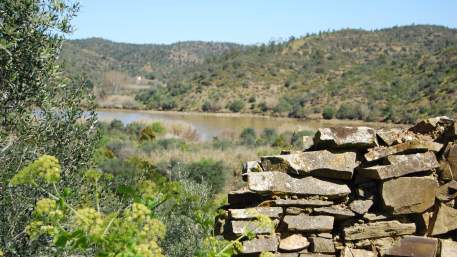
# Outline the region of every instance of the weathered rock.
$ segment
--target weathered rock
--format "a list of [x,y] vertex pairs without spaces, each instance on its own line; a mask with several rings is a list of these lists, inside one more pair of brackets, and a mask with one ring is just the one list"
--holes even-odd
[[330,207],[325,207],[315,208],[313,211],[318,214],[325,214],[329,215],[334,216],[336,220],[342,220],[351,218],[355,217],[355,213],[350,210],[337,206],[332,206]]
[[333,202],[331,201],[320,200],[310,199],[279,199],[273,201],[276,206],[289,206],[308,207],[328,206],[329,206],[333,204]]
[[457,228],[457,210],[453,208],[449,207],[444,204],[440,204],[438,211],[435,218],[431,234],[433,236],[444,234],[450,231],[456,230]]
[[313,237],[309,238],[310,242],[311,242],[310,251],[316,253],[335,253],[335,247],[332,239],[325,238],[319,237]]
[[393,145],[400,138],[403,131],[402,129],[398,128],[391,128],[389,129],[384,128],[376,130],[376,132],[377,136],[386,144],[389,146]]
[[266,198],[262,196],[261,196],[254,192],[249,190],[248,188],[243,188],[241,189],[236,191],[232,191],[228,193],[228,197],[227,195],[229,205],[233,208],[244,208],[244,207],[256,205],[261,202]]
[[247,179],[247,174],[250,172],[259,172],[263,171],[259,161],[248,161],[244,163],[242,169],[242,177],[245,182]]
[[245,241],[242,242],[241,253],[245,254],[254,253],[269,252],[273,252],[277,251],[278,247],[278,240],[276,236],[267,236],[263,237],[257,238],[251,240]]
[[280,240],[279,247],[280,250],[287,251],[296,251],[301,250],[307,248],[310,244],[306,237],[303,236],[299,234],[294,234],[292,235]]
[[453,257],[457,256],[457,242],[450,240],[440,240],[441,246],[441,257]]
[[364,224],[356,224],[350,227],[344,228],[343,233],[345,239],[350,241],[357,240],[374,238],[378,238],[395,236],[406,235],[414,234],[416,230],[416,225],[413,223],[401,223],[395,220],[393,221],[381,221],[372,223]]
[[457,170],[455,174],[451,168],[450,163],[446,160],[439,160],[440,167],[439,168],[440,175],[440,179],[446,181],[453,180],[457,179]]
[[305,212],[305,210],[301,208],[295,207],[287,207],[285,211],[285,214],[293,215],[297,215],[301,213]]
[[387,210],[394,215],[416,213],[421,213],[433,206],[438,185],[437,181],[431,177],[401,177],[393,180],[385,181],[382,186],[382,196],[383,202]]
[[279,218],[282,213],[283,213],[283,209],[280,207],[254,207],[256,208],[238,209],[231,209],[229,210],[230,216],[232,219],[252,219],[257,217],[260,215],[264,215],[270,218]]
[[267,156],[261,157],[261,165],[265,171],[279,171],[293,174],[306,175],[312,174],[314,176],[347,180],[351,179],[353,174],[354,168],[358,166],[356,159],[356,153],[352,152],[338,153],[332,153],[326,150],[321,151],[317,151],[303,152],[287,155]]
[[450,179],[456,179],[457,181],[457,141],[455,142],[453,142],[449,143],[445,150],[444,155],[449,166],[450,171],[452,178]]
[[388,217],[384,215],[380,214],[369,213],[365,213],[363,216],[364,219],[370,222],[377,221],[379,221],[388,219]]
[[430,238],[415,236],[406,236],[400,239],[385,253],[387,256],[398,257],[435,257],[437,253],[438,249],[438,239],[434,238]]
[[273,256],[278,257],[299,257],[299,253],[277,253]]
[[380,159],[391,155],[416,151],[428,151],[439,152],[443,148],[442,144],[431,141],[426,141],[415,140],[387,147],[381,147],[383,146],[378,147],[370,148],[364,156],[367,161],[372,161]]
[[250,173],[248,179],[248,185],[249,189],[255,192],[266,193],[270,193],[274,192],[281,193],[287,193],[299,195],[318,195],[332,197],[340,197],[348,195],[351,192],[349,188],[346,184],[331,182],[312,177],[307,177],[300,179],[293,178],[287,174],[279,172],[261,172],[257,173]]
[[368,148],[377,145],[376,134],[374,129],[366,127],[337,127],[335,128],[320,128],[316,134],[314,138],[315,145],[320,148]]
[[437,117],[424,120],[418,123],[412,127],[407,130],[414,133],[430,136],[434,140],[440,142],[445,142],[455,137],[455,128],[454,121],[448,117],[444,116],[439,116],[441,117]]
[[457,196],[457,181],[453,180],[439,187],[436,194],[436,198],[441,201],[446,202],[455,199]]
[[272,232],[270,227],[261,225],[258,221],[254,221],[236,220],[232,220],[231,222],[233,234],[238,235],[244,234],[248,232],[251,232],[255,234],[268,234]]
[[377,254],[371,251],[369,251],[361,249],[352,249],[348,247],[345,247],[340,256],[343,257],[376,257],[377,255]]
[[358,214],[362,215],[368,212],[368,211],[374,203],[373,200],[354,200],[349,204],[349,208],[354,212]]
[[409,174],[422,172],[429,171],[436,168],[440,166],[437,160],[435,155],[431,152],[427,152],[425,153],[420,153],[405,155],[396,155],[388,156],[389,165],[381,165],[369,167],[361,168],[359,172],[360,176],[376,179],[383,180],[391,178],[404,176]]
[[311,149],[313,146],[314,145],[313,136],[303,136],[302,142],[303,144],[303,150],[306,150],[304,151]]
[[334,218],[333,216],[311,216],[304,214],[294,216],[286,215],[283,221],[287,226],[288,230],[293,231],[299,231],[308,232],[312,231],[317,232],[328,232],[333,230]]

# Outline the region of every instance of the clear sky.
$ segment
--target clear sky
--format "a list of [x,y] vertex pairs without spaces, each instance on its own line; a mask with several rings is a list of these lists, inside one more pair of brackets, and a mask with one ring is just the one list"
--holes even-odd
[[457,28],[457,0],[297,0],[111,0],[80,0],[82,6],[79,16],[74,20],[77,30],[70,38],[101,37],[120,42],[143,43],[169,43],[188,40],[225,41],[249,44],[267,42],[271,40],[286,39],[292,35],[299,36],[328,29],[357,28],[372,29],[389,27],[397,25],[424,24],[434,24]]

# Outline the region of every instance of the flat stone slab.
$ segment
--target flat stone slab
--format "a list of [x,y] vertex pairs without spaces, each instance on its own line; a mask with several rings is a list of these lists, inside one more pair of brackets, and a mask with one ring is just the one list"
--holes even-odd
[[310,207],[329,206],[333,204],[333,202],[331,201],[320,200],[308,199],[279,199],[273,201],[276,206],[289,206],[306,207]]
[[381,180],[383,180],[391,178],[404,176],[410,174],[428,171],[435,169],[440,167],[435,155],[433,152],[427,152],[425,153],[420,153],[404,155],[394,155],[388,156],[388,160],[391,165],[381,165],[363,168],[358,169],[360,170],[359,174],[364,177]]
[[318,232],[329,232],[333,230],[334,218],[333,216],[311,216],[304,214],[298,215],[286,215],[282,221],[286,224],[289,231],[294,231],[311,232],[309,231]]
[[387,147],[376,147],[368,149],[368,152],[364,156],[367,161],[372,161],[380,159],[391,155],[410,152],[413,151],[428,151],[439,152],[443,148],[442,144],[431,141],[414,140],[403,143]]
[[368,212],[368,211],[374,203],[373,200],[367,199],[369,200],[356,200],[352,201],[349,205],[349,208],[354,212],[360,215],[362,215]]
[[254,253],[269,252],[273,252],[277,251],[278,247],[278,238],[275,236],[264,236],[266,237],[256,238],[251,240],[245,241],[242,242],[241,253],[246,254]]
[[441,257],[452,257],[457,256],[457,242],[450,240],[440,240],[441,248]]
[[311,243],[310,250],[311,252],[316,253],[335,253],[335,246],[333,240],[331,239],[319,237],[310,237],[309,239]]
[[347,180],[351,180],[354,170],[354,168],[358,166],[358,162],[356,162],[356,153],[352,152],[336,153],[332,153],[326,150],[318,151],[303,152],[284,155],[268,156],[261,157],[261,162],[262,168],[266,171],[278,171],[301,175],[307,175],[311,174],[314,176]]
[[431,233],[432,236],[440,235],[457,229],[457,210],[453,208],[449,207],[444,204],[440,204],[433,227]]
[[300,253],[299,257],[336,257],[336,255],[325,254],[317,253]]
[[390,237],[405,235],[410,235],[416,233],[416,225],[413,223],[401,223],[395,220],[393,221],[381,221],[372,223],[362,224],[356,224],[350,227],[347,227],[343,229],[344,238],[349,241],[375,238]]
[[294,178],[285,173],[279,172],[261,172],[257,173],[250,173],[248,177],[248,188],[252,191],[262,193],[284,193],[300,195],[318,195],[332,197],[343,197],[351,193],[350,189],[347,184],[341,183],[331,182],[312,177],[307,177],[300,179]]
[[441,186],[440,186],[437,191],[436,194],[436,198],[441,201],[444,202],[446,202],[454,199],[457,198],[457,181],[453,180]]
[[375,130],[371,128],[367,127],[335,127],[333,128],[320,128],[316,134],[314,138],[314,142],[317,147],[322,148],[368,148],[377,145],[376,134]]
[[299,234],[294,234],[292,235],[287,237],[280,240],[279,247],[280,250],[287,251],[298,251],[307,248],[310,244],[310,243],[307,238]]
[[342,251],[340,256],[343,257],[377,257],[377,254],[371,251],[369,251],[361,249],[354,249],[347,247],[345,247]]
[[449,166],[449,172],[452,179],[457,179],[457,141],[455,142],[453,142],[449,143],[445,150],[445,151],[444,155]]
[[438,249],[439,241],[435,238],[431,238],[416,236],[406,236],[400,239],[388,250],[384,253],[388,256],[397,257],[435,257],[437,253]]
[[238,209],[231,209],[229,210],[230,216],[232,219],[252,219],[256,218],[260,215],[262,215],[266,216],[270,218],[279,218],[282,213],[283,213],[283,209],[280,207],[254,207],[256,208]]
[[438,183],[433,177],[401,177],[393,180],[385,181],[382,185],[381,193],[384,205],[387,211],[395,215],[402,214],[421,213],[433,206],[435,201],[435,197],[438,187]]
[[259,196],[256,192],[250,191],[247,187],[238,190],[229,192],[227,196],[229,205],[233,208],[243,208],[249,206],[256,206],[266,198],[260,195]]
[[401,138],[401,135],[403,131],[403,129],[399,128],[391,128],[389,129],[384,128],[376,130],[376,132],[377,136],[386,144],[389,146],[393,145],[394,143],[398,142],[399,138]]
[[316,208],[312,211],[318,214],[324,214],[334,216],[336,220],[342,220],[351,218],[355,217],[355,213],[353,211],[337,206],[333,206],[329,207],[324,207]]
[[261,225],[260,222],[256,221],[235,220],[234,220],[231,221],[232,230],[233,234],[238,235],[245,234],[249,232],[251,232],[255,234],[269,234],[272,232],[270,227],[264,226]]

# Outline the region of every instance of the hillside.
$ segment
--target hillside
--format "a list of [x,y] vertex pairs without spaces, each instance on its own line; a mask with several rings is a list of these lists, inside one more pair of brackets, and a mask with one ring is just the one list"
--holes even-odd
[[[83,49],[84,54],[88,51],[98,57],[90,58],[95,69],[118,68],[133,75],[144,71],[145,59],[158,61],[155,70],[161,70],[163,86],[146,86],[135,98],[144,105],[137,107],[164,110],[255,113],[302,118],[328,118],[373,120],[411,123],[422,117],[441,115],[454,115],[457,111],[457,30],[439,26],[412,25],[371,31],[349,29],[309,35],[283,42],[244,47],[228,45],[214,47],[207,51],[203,50],[204,42],[199,49],[205,53],[198,58],[184,58],[188,61],[167,57],[158,58],[162,52],[146,51],[141,45],[117,44],[111,46],[86,47],[82,42],[77,42]],[[70,58],[76,65],[80,61]],[[166,49],[174,49],[172,45]],[[151,58],[144,58],[150,54]]]
[[141,76],[149,78],[163,78],[174,72],[178,69],[191,65],[203,63],[205,59],[214,56],[220,55],[231,50],[243,48],[243,46],[232,43],[223,43],[194,41],[180,42],[168,45],[164,44],[137,44],[119,43],[99,38],[88,38],[90,39],[73,40],[69,40],[64,43],[62,54],[62,59],[66,71],[72,74],[85,74],[90,79],[95,82],[100,82],[104,72],[112,71],[113,70],[125,73],[130,76]]

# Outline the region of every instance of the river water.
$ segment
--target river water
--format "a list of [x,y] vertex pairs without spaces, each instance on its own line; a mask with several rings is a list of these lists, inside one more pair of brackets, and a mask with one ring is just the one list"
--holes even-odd
[[192,126],[198,132],[201,139],[207,140],[226,132],[238,132],[245,128],[250,127],[260,131],[266,128],[276,128],[279,132],[286,131],[310,130],[313,131],[320,127],[343,126],[359,126],[363,125],[375,127],[389,127],[393,125],[382,123],[369,123],[358,121],[313,120],[302,120],[285,118],[254,116],[195,113],[164,112],[150,111],[107,109],[97,111],[99,120],[108,122],[114,119],[120,120],[125,124],[138,121],[147,122],[160,121],[166,123],[172,123],[177,122]]

